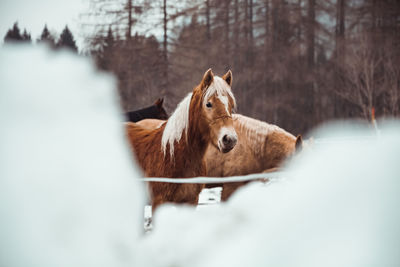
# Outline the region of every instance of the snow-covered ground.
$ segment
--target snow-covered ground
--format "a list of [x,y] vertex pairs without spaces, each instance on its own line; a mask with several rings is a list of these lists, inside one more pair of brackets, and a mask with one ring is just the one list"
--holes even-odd
[[227,203],[218,204],[220,189],[206,190],[200,197],[200,202],[212,204],[195,207],[164,205],[157,210],[153,218],[153,230],[143,235],[144,186],[138,179],[141,175],[132,161],[121,122],[120,110],[112,78],[95,72],[94,67],[84,59],[65,53],[47,52],[44,48],[36,49],[20,47],[0,50],[0,200],[0,266],[14,267],[87,266],[141,266],[145,267],[184,266],[297,266],[400,266],[400,260],[400,160],[400,122],[379,124],[379,135],[368,127],[354,123],[325,127],[314,134],[317,142],[288,164],[285,179],[267,183],[253,183],[240,189]]
[[143,257],[141,266],[353,266],[399,266],[400,262],[400,212],[398,208],[400,201],[400,126],[398,122],[390,125],[382,125],[380,137],[376,137],[370,128],[356,125],[336,127],[327,127],[315,133],[317,140],[323,140],[290,163],[285,180],[267,184],[255,183],[239,190],[228,203],[195,210],[189,207],[178,207],[164,206],[157,211],[153,219],[154,229],[143,239],[141,247]]
[[0,120],[1,124],[0,139],[0,266],[8,267],[51,266],[133,266],[138,239],[142,231],[142,211],[144,203],[143,185],[136,180],[141,175],[132,163],[128,147],[124,140],[124,132],[113,78],[96,72],[93,65],[86,60],[66,53],[47,52],[44,48],[5,47],[0,50]]

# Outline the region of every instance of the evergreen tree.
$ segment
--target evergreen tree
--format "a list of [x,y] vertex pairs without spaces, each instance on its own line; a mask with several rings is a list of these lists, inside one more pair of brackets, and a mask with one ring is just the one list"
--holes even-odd
[[22,35],[22,41],[25,42],[31,43],[32,42],[31,37],[31,36],[27,31],[25,28],[24,31]]
[[60,36],[60,38],[57,44],[57,47],[60,48],[65,48],[70,49],[75,52],[77,52],[77,47],[73,36],[71,32],[68,27],[67,25],[62,32]]
[[49,45],[50,47],[55,48],[56,46],[55,38],[53,37],[47,27],[47,25],[45,25],[40,37],[37,41],[39,42],[37,43],[45,43]]
[[20,32],[20,30],[18,26],[18,22],[15,22],[12,28],[8,30],[4,38],[4,41],[5,43],[10,42],[18,42],[23,40],[23,38]]
[[98,64],[101,69],[107,70],[110,68],[111,62],[113,55],[113,51],[115,42],[111,27],[110,25],[107,35],[104,40],[102,44],[102,47],[98,53]]

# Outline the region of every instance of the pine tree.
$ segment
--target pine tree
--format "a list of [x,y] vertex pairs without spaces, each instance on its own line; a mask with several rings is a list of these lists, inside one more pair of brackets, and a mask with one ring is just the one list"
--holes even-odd
[[13,28],[8,30],[5,37],[4,36],[4,41],[5,43],[14,42],[18,42],[23,40],[23,38],[21,35],[20,30],[18,26],[18,22],[15,22],[13,26]]
[[97,53],[98,65],[100,69],[107,70],[111,68],[111,64],[114,48],[115,40],[112,31],[111,27],[110,25],[107,35],[102,42],[101,47],[101,48]]
[[42,32],[40,38],[36,41],[39,43],[45,43],[49,45],[50,47],[54,48],[56,47],[56,43],[54,38],[51,34],[47,27],[47,25],[45,25]]
[[110,26],[105,40],[104,46],[106,47],[104,48],[109,50],[112,49],[112,48],[114,44],[114,37]]
[[62,32],[60,36],[60,38],[57,44],[57,47],[60,48],[65,48],[70,49],[75,52],[77,52],[77,47],[73,36],[71,32],[68,27],[67,25]]
[[24,42],[31,43],[32,41],[31,36],[27,31],[25,28],[24,31],[22,35],[22,40],[20,40]]

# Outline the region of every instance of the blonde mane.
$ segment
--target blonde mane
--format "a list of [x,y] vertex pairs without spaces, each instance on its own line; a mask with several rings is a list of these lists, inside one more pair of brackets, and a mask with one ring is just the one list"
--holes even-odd
[[[163,133],[161,143],[161,147],[165,157],[167,150],[167,144],[169,144],[169,152],[172,159],[174,155],[174,147],[175,141],[178,142],[181,140],[183,132],[184,130],[187,137],[187,132],[189,124],[189,111],[192,94],[193,93],[189,93],[178,105],[176,109],[170,117],[167,122]],[[236,101],[228,84],[221,78],[217,76],[213,76],[213,81],[204,94],[203,102],[203,106],[207,103],[208,99],[217,93],[217,96],[225,106],[228,113],[230,115],[228,111],[229,103],[228,97],[232,97],[234,104],[234,109],[236,106]]]
[[267,136],[273,133],[279,133],[287,135],[288,137],[295,138],[294,136],[281,128],[275,125],[269,124],[265,122],[238,114],[233,114],[232,117],[234,122],[237,122],[239,129],[235,129],[240,132],[244,132],[246,136],[247,144],[252,148],[255,153],[260,155],[264,155],[263,147],[259,145],[264,143]]
[[175,110],[168,120],[165,127],[162,137],[161,144],[162,149],[165,157],[167,148],[167,144],[169,144],[169,148],[171,157],[172,158],[174,154],[174,145],[175,141],[179,142],[182,136],[183,130],[187,135],[187,131],[189,123],[189,110],[192,94],[190,93],[180,102]]

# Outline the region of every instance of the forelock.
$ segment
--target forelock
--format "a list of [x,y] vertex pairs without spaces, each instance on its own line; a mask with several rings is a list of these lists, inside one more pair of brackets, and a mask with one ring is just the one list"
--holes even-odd
[[229,103],[229,98],[231,98],[233,102],[233,107],[235,110],[236,106],[236,101],[230,87],[226,82],[226,81],[221,78],[217,76],[214,76],[213,82],[211,84],[206,90],[206,91],[203,96],[203,105],[205,105],[212,96],[216,95],[216,96],[225,106],[228,113]]

